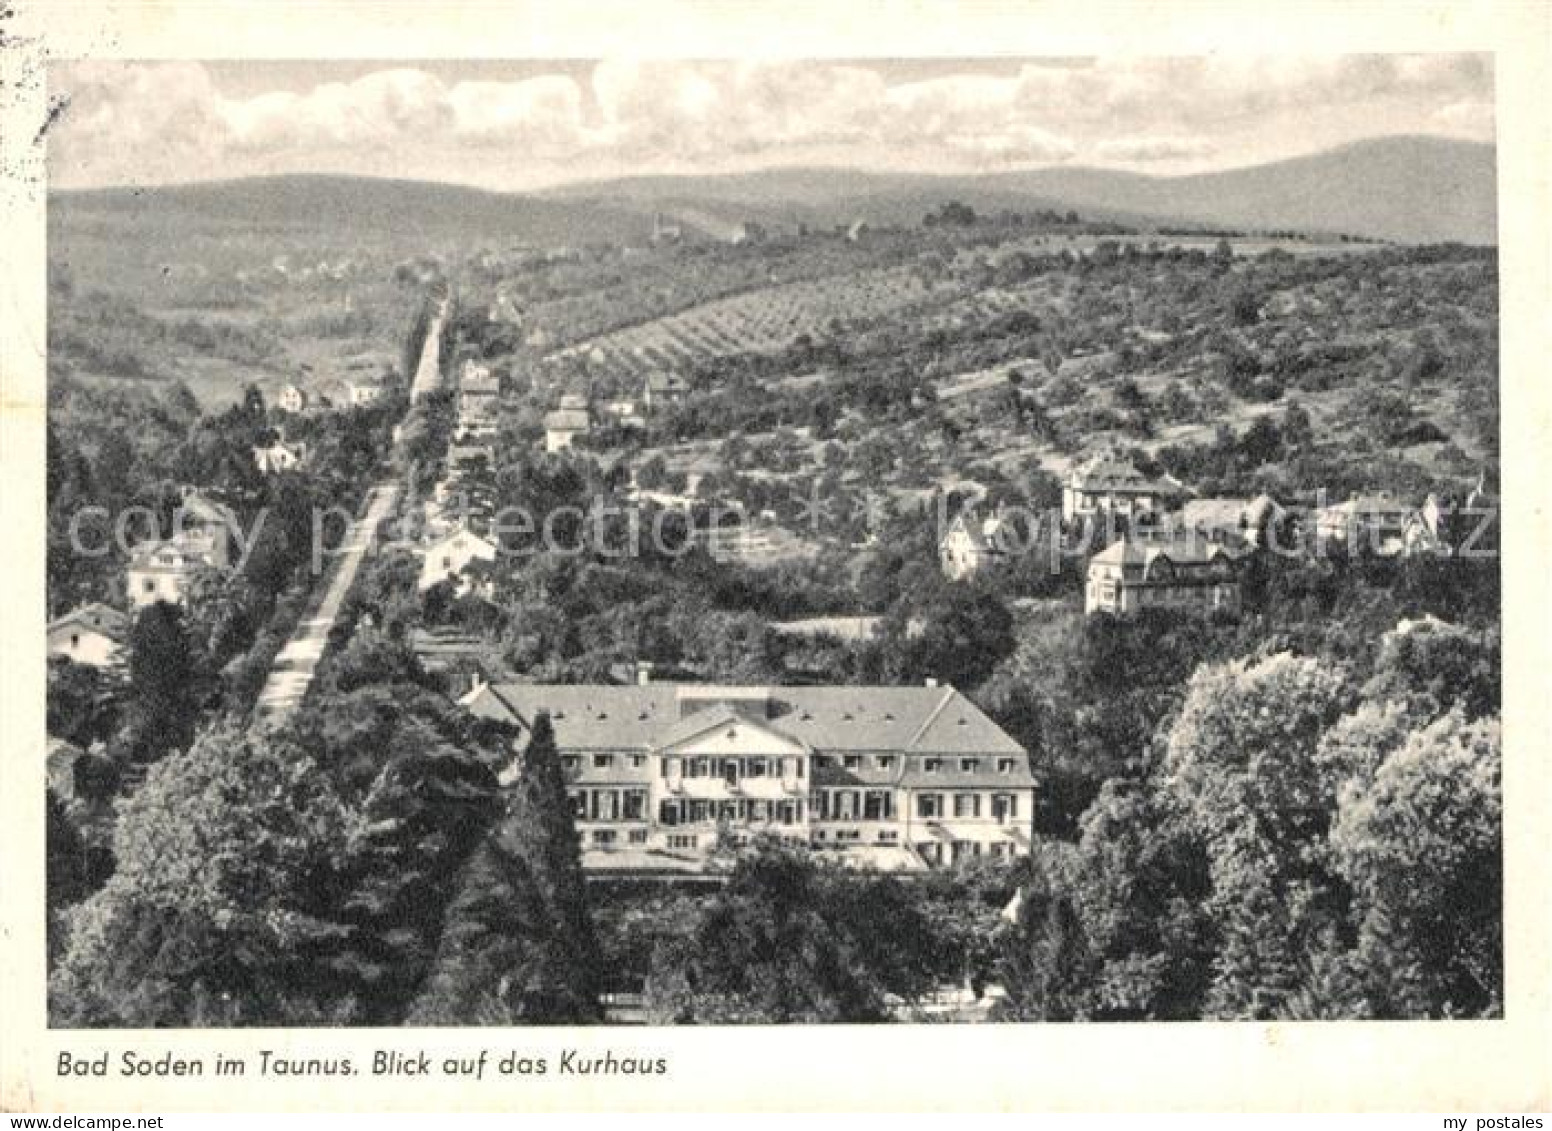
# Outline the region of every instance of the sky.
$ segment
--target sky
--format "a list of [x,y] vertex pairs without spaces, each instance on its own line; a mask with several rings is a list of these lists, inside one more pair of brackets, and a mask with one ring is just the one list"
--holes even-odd
[[736,172],[791,165],[843,165],[884,171],[985,172],[1056,165],[1096,166],[1170,175],[1252,165],[1377,136],[1417,133],[1489,142],[1494,136],[1492,60],[1483,54],[1414,55],[1123,57],[1040,59],[798,61],[586,60],[415,62],[79,62],[50,66],[50,94],[70,101],[48,138],[51,185],[61,188],[167,183],[298,172],[405,177],[516,192],[626,175]]

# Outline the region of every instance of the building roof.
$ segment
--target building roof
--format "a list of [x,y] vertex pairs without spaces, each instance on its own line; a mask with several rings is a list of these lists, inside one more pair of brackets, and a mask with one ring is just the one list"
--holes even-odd
[[1322,509],[1319,513],[1321,517],[1338,519],[1374,515],[1393,515],[1407,512],[1413,509],[1409,505],[1390,496],[1381,494],[1360,494],[1352,497],[1345,501]]
[[447,461],[450,466],[461,464],[472,463],[482,460],[488,463],[493,463],[495,454],[493,447],[487,444],[451,444],[447,450]]
[[686,379],[676,374],[659,371],[648,373],[646,380],[646,388],[652,392],[686,392],[690,388]]
[[548,413],[544,418],[544,427],[551,431],[587,431],[591,424],[586,409],[570,408],[561,408]]
[[976,550],[994,554],[1006,551],[1006,534],[1001,516],[995,514],[981,518],[973,508],[967,508],[958,514],[944,536],[944,542],[957,530],[963,530]]
[[68,628],[82,628],[97,632],[116,641],[121,641],[129,628],[129,616],[105,604],[94,602],[72,609],[47,624],[47,631],[51,634],[57,630]]
[[1186,501],[1181,510],[1181,524],[1190,529],[1235,529],[1248,525],[1247,512],[1251,504],[1250,500],[1239,498],[1205,498]]
[[182,491],[178,506],[185,529],[190,522],[199,525],[212,525],[224,527],[236,524],[235,513],[228,507],[216,501],[197,488],[185,487]]
[[1068,477],[1068,485],[1076,489],[1094,492],[1102,491],[1106,492],[1172,494],[1185,493],[1184,485],[1169,475],[1155,479],[1144,475],[1127,459],[1113,453],[1104,453],[1092,457],[1073,468]]
[[486,367],[467,362],[460,376],[459,389],[461,393],[489,394],[493,395],[499,393],[500,383],[499,377]]
[[1205,565],[1220,557],[1232,562],[1238,561],[1250,552],[1250,546],[1236,538],[1209,538],[1193,530],[1159,537],[1128,537],[1119,539],[1091,558],[1090,565],[1141,566],[1146,576],[1161,559],[1177,565]]
[[191,530],[182,532],[171,539],[152,539],[139,543],[132,549],[128,569],[137,572],[162,572],[179,573],[214,564],[214,548],[211,535]]
[[666,682],[632,686],[514,684],[481,685],[460,701],[474,713],[527,726],[540,711],[549,711],[560,748],[575,750],[653,750],[685,737],[681,721],[693,731],[703,730],[708,721],[694,717],[708,710],[727,713],[711,716],[712,724],[739,717],[821,752],[1023,755],[1023,749],[973,703],[953,687],[893,686],[833,686],[732,689]]
[[470,529],[467,525],[460,523],[449,528],[424,544],[423,551],[428,553],[448,542],[461,538],[484,547],[494,555],[499,550],[495,542]]

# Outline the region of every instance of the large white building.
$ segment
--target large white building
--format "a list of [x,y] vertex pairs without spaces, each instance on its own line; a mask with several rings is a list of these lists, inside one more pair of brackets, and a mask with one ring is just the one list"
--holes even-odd
[[1030,849],[1035,787],[1025,750],[956,689],[945,686],[741,687],[643,682],[634,686],[479,684],[460,701],[475,714],[515,724],[522,748],[540,711],[550,714],[589,869],[629,871],[693,867],[720,845],[736,845],[760,833],[842,854],[846,860],[894,870],[919,870],[972,858],[1021,856]]

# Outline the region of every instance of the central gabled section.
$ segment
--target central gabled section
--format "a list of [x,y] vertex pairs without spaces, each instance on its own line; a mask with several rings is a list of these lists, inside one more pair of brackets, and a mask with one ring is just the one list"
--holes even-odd
[[748,696],[736,703],[697,695],[696,700],[710,704],[692,710],[654,738],[652,747],[659,760],[661,787],[667,797],[720,802],[746,799],[766,803],[759,806],[760,815],[770,820],[784,814],[788,823],[801,819],[801,800],[806,792],[810,751],[807,745],[778,730],[762,717],[751,717],[752,710],[762,709]]

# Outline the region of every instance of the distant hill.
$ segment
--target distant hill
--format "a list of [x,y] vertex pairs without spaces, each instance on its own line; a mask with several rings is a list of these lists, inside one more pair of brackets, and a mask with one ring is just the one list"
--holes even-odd
[[595,202],[577,202],[520,194],[499,193],[435,182],[335,176],[285,175],[179,185],[70,191],[51,194],[49,205],[53,222],[94,219],[154,228],[171,224],[307,232],[326,229],[343,238],[391,237],[409,244],[460,238],[470,243],[511,242],[553,246],[588,240],[628,240],[644,238],[651,226],[638,212]]
[[1344,232],[1415,243],[1455,240],[1475,244],[1496,244],[1496,149],[1491,145],[1422,137],[1397,137],[1355,143],[1321,153],[1242,169],[1180,177],[1158,178],[1092,169],[1049,169],[982,179],[998,187],[1110,209],[1180,217],[1229,226]]
[[301,231],[329,230],[344,238],[395,237],[407,243],[449,240],[553,246],[602,240],[640,241],[650,233],[653,213],[659,211],[717,239],[746,220],[772,226],[832,226],[860,218],[876,223],[913,223],[949,199],[958,199],[979,211],[1052,209],[1138,225],[1186,222],[1208,226],[1355,234],[1407,242],[1496,243],[1495,147],[1489,145],[1420,137],[1395,137],[1367,141],[1271,164],[1192,176],[1158,177],[1103,169],[1059,167],[973,176],[872,172],[841,168],[782,168],[719,176],[654,176],[579,183],[537,193],[499,193],[434,182],[329,176],[278,176],[172,186],[69,191],[50,195],[51,219],[133,223],[148,228],[191,225]]
[[695,201],[701,209],[786,208],[812,222],[839,222],[858,217],[877,222],[912,222],[947,198],[958,198],[978,210],[1074,209],[1090,218],[1142,222],[1184,222],[1223,227],[1338,232],[1409,242],[1496,243],[1496,151],[1492,145],[1422,137],[1395,137],[1359,142],[1316,154],[1263,165],[1199,175],[1162,177],[1095,168],[1061,167],[975,176],[864,172],[848,169],[788,168],[721,176],[645,177],[572,185],[542,195],[550,199],[587,199],[596,204],[650,210],[668,200]]

